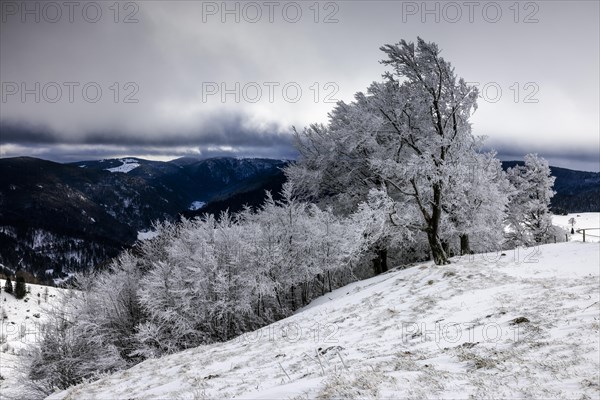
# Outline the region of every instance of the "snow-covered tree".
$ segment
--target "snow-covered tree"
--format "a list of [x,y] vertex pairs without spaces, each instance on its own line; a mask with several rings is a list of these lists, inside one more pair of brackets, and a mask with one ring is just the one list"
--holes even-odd
[[447,198],[444,207],[445,215],[443,227],[442,239],[451,253],[469,254],[473,250],[480,252],[498,250],[502,246],[503,238],[505,213],[510,185],[501,166],[501,162],[495,157],[495,153],[481,153],[477,152],[469,155],[470,159],[466,159],[460,164],[462,169],[456,168],[456,174],[449,179],[452,188],[447,194]]
[[[310,274],[313,267],[306,256],[309,252],[308,246],[310,233],[306,218],[307,210],[307,204],[296,200],[293,195],[293,187],[289,183],[284,185],[281,201],[276,202],[269,196],[254,220],[266,228],[264,232],[267,236],[258,240],[270,244],[274,243],[275,247],[269,268],[269,273],[276,283],[274,287],[277,300],[285,308],[292,310],[297,307],[297,290]],[[289,304],[283,303],[289,299]]]
[[14,293],[16,298],[18,299],[22,299],[26,296],[27,292],[25,280],[23,276],[17,274],[16,281],[15,289]]
[[217,267],[214,245],[216,222],[212,216],[203,220],[191,221],[183,221],[177,230],[168,230],[167,236],[160,238],[157,245],[163,249],[156,252],[152,246],[152,253],[162,255],[153,259],[149,268],[140,282],[139,300],[148,317],[138,328],[137,338],[144,346],[137,352],[146,357],[169,353],[210,341],[215,328],[210,326],[210,302],[217,301],[212,286],[216,279]]
[[571,230],[571,234],[574,234],[574,226],[576,223],[576,219],[573,217],[571,217],[568,221],[568,222],[571,226],[572,227]]
[[78,278],[78,288],[86,295],[83,310],[96,325],[99,333],[103,336],[105,341],[112,344],[118,349],[120,357],[128,363],[137,361],[134,354],[139,345],[135,338],[138,324],[146,318],[140,303],[138,294],[142,272],[139,268],[137,258],[129,252],[123,252],[116,261],[112,263],[109,270],[104,273]]
[[355,248],[357,242],[343,219],[334,215],[330,209],[321,209],[298,200],[294,196],[294,186],[290,183],[286,183],[283,188],[281,201],[274,201],[270,195],[258,213],[244,216],[246,221],[255,224],[258,228],[256,236],[253,241],[262,255],[263,265],[267,267],[266,273],[278,304],[288,312],[309,302],[313,285],[320,286],[320,292],[335,285],[332,281],[332,274],[345,268],[356,253]]
[[[374,145],[368,135],[363,133],[371,129],[365,127],[359,132],[359,125],[365,122],[363,112],[355,103],[347,104],[340,102],[330,114],[330,122],[328,126],[313,124],[301,133],[295,131],[295,144],[301,155],[297,163],[289,165],[286,170],[287,177],[294,185],[297,194],[304,199],[317,202],[322,208],[330,207],[338,215],[347,216],[359,210],[359,204],[367,204],[371,191],[387,191],[379,174],[372,166],[367,155],[373,152]],[[372,259],[374,273],[377,274],[387,269],[388,236],[378,235],[376,240],[369,240],[369,247],[364,249],[367,257]],[[363,214],[360,218],[365,217],[366,209],[362,209]],[[375,212],[371,206],[370,213]],[[385,219],[385,225],[390,223]],[[370,239],[376,237],[371,234]]]
[[7,276],[4,287],[5,292],[8,294],[13,294],[14,288],[13,289],[13,284],[9,276]]
[[[340,102],[331,113],[328,125],[313,125],[296,135],[297,147],[301,155],[298,163],[288,169],[288,177],[300,186],[305,186],[309,195],[332,198],[339,208],[355,211],[359,203],[366,202],[371,190],[382,190],[393,202],[396,211],[388,222],[400,228],[423,233],[429,246],[432,257],[437,264],[448,264],[448,255],[445,249],[450,227],[459,223],[458,218],[463,220],[457,233],[466,236],[468,228],[462,211],[464,207],[470,208],[472,216],[484,214],[489,208],[496,222],[502,201],[492,204],[481,199],[471,198],[470,194],[483,194],[488,186],[498,187],[499,181],[481,180],[477,186],[477,192],[465,190],[470,183],[469,162],[476,161],[479,142],[472,134],[469,119],[476,107],[477,89],[456,76],[452,65],[442,58],[436,44],[426,42],[419,38],[417,44],[404,42],[382,47],[388,58],[381,62],[392,69],[383,76],[383,82],[374,82],[366,93],[358,92],[353,103]],[[487,192],[496,193],[496,188]]]
[[124,368],[127,364],[120,356],[118,348],[111,343],[106,341],[106,336],[91,315],[81,311],[86,308],[84,294],[69,291],[60,295],[60,301],[47,311],[47,319],[39,333],[39,344],[37,348],[32,349],[31,356],[28,360],[29,366],[30,389],[34,389],[47,396],[58,389],[65,389],[70,386],[80,383],[83,379],[90,379],[104,373]]
[[515,189],[508,205],[507,220],[510,230],[508,240],[515,245],[529,245],[543,242],[550,239],[552,224],[551,214],[549,210],[550,201],[555,193],[552,189],[555,179],[552,175],[547,161],[536,154],[526,154],[525,159],[525,164],[516,166],[507,170],[508,179]]
[[[64,388],[107,372],[118,370],[139,362],[143,359],[135,354],[140,345],[135,336],[139,325],[145,318],[141,309],[137,294],[141,273],[138,264],[139,259],[129,252],[125,252],[109,266],[108,270],[101,272],[77,275],[73,288],[61,292],[58,304],[51,304],[48,313],[49,317],[42,326],[39,347],[33,350],[29,368],[29,375],[34,386],[48,394],[59,388]],[[45,289],[44,296],[49,295]]]
[[151,357],[214,341],[226,340],[286,316],[315,296],[347,282],[336,281],[335,275],[344,269],[355,254],[354,245],[356,241],[341,219],[330,212],[299,201],[294,197],[292,184],[285,184],[281,201],[276,201],[269,195],[265,203],[257,213],[248,209],[235,216],[224,213],[217,219],[211,216],[191,221],[183,220],[175,230],[167,229],[168,239],[162,238],[155,245],[144,245],[153,257],[148,266],[147,254],[143,255],[144,273],[139,285],[138,295],[140,304],[147,318],[137,326],[136,340],[142,345],[136,353],[144,357]]

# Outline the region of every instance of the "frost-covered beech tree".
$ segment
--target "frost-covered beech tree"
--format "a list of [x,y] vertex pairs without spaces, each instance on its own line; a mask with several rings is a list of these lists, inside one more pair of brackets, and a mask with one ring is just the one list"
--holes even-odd
[[[303,290],[299,286],[310,276],[316,275],[315,265],[310,262],[310,232],[309,222],[306,217],[308,204],[294,200],[291,186],[287,183],[283,189],[281,202],[275,202],[270,195],[260,212],[255,215],[253,221],[266,228],[264,238],[261,234],[256,240],[259,244],[264,241],[267,245],[276,244],[276,249],[271,258],[269,265],[269,273],[277,284],[273,286],[276,298],[281,307],[296,309],[297,290]],[[286,299],[290,299],[287,305]]]
[[[332,199],[339,209],[355,211],[358,204],[366,201],[371,190],[381,190],[394,204],[386,222],[402,230],[411,230],[415,236],[420,232],[425,236],[435,264],[448,264],[447,244],[453,229],[464,238],[464,248],[469,233],[481,228],[477,221],[468,219],[477,216],[479,222],[491,217],[494,229],[501,229],[496,222],[502,209],[502,197],[498,203],[486,194],[498,193],[502,178],[486,179],[489,174],[484,172],[477,183],[473,185],[473,163],[477,164],[479,141],[472,135],[469,119],[477,104],[478,91],[456,75],[450,63],[443,59],[436,44],[426,42],[419,38],[416,45],[405,41],[382,47],[387,57],[382,63],[392,68],[383,77],[383,82],[374,82],[365,93],[359,92],[351,104],[340,102],[329,115],[329,125],[313,125],[296,135],[297,146],[301,156],[298,163],[288,169],[288,177],[313,195]],[[493,216],[485,215],[488,210]]]
[[348,221],[335,216],[330,209],[321,210],[316,206],[301,202],[294,198],[294,189],[292,183],[285,183],[282,193],[282,201],[275,202],[270,195],[258,214],[244,214],[245,222],[254,224],[258,229],[253,240],[262,260],[262,265],[267,268],[267,275],[272,282],[270,286],[280,307],[292,310],[298,306],[307,304],[313,293],[313,288],[318,287],[316,292],[321,294],[326,290],[338,285],[332,281],[334,273],[345,269],[352,257],[356,255],[361,244],[358,233]]
[[141,305],[148,317],[146,321],[138,326],[137,338],[143,345],[138,353],[148,357],[172,352],[210,342],[228,339],[256,326],[246,326],[251,309],[253,287],[252,270],[247,270],[244,257],[246,242],[243,235],[243,227],[235,222],[229,214],[224,213],[218,221],[212,215],[196,221],[183,221],[165,244],[164,256],[154,260],[151,267],[141,280],[139,295]]
[[40,331],[40,343],[38,349],[33,349],[29,367],[29,376],[35,388],[46,395],[58,389],[62,389],[80,382],[84,379],[90,379],[100,374],[125,368],[143,360],[136,354],[141,344],[135,339],[138,326],[145,317],[138,298],[138,291],[141,274],[140,259],[126,251],[103,272],[77,276],[76,287],[63,293],[59,305],[53,305],[48,311],[49,318]]
[[[335,213],[347,216],[358,210],[359,204],[369,202],[369,194],[372,190],[379,191],[384,182],[372,168],[366,155],[370,152],[368,143],[363,142],[355,130],[347,129],[347,124],[358,125],[363,121],[357,106],[353,104],[339,103],[331,113],[329,126],[314,124],[300,133],[295,131],[295,144],[301,155],[298,162],[287,166],[286,173],[289,180],[293,182],[297,192],[302,198],[319,203],[322,208],[331,207]],[[381,231],[377,236],[369,235],[370,239],[377,238],[377,240],[369,240],[369,253],[373,253],[373,268],[375,273],[384,272],[387,268],[387,250],[390,238]]]
[[347,283],[353,278],[351,267],[353,260],[360,256],[364,240],[362,231],[350,219],[337,216],[332,211],[299,201],[293,195],[293,185],[285,184],[280,202],[270,196],[258,213],[248,209],[235,216],[224,213],[217,219],[211,216],[193,220],[183,220],[178,224],[167,222],[156,225],[157,237],[139,244],[134,251],[124,253],[104,271],[77,277],[77,286],[42,330],[42,339],[29,368],[29,375],[35,385],[45,391],[61,388],[92,378],[99,374],[130,366],[144,359],[174,352],[206,343],[227,340],[285,317],[314,298]]
[[[40,394],[48,395],[58,389],[65,389],[80,382],[84,379],[90,379],[104,373],[127,367],[127,361],[121,356],[119,347],[111,340],[119,336],[112,325],[105,325],[107,319],[103,318],[103,312],[107,311],[101,303],[103,299],[95,293],[88,297],[87,292],[71,290],[62,295],[59,303],[48,310],[48,319],[39,332],[39,346],[32,350],[31,356],[27,361],[29,365],[30,390],[34,389]],[[122,311],[122,305],[115,305],[115,310]]]
[[167,240],[161,239],[164,251],[157,251],[152,247],[154,255],[163,254],[154,259],[140,282],[139,299],[147,319],[138,325],[137,339],[142,345],[137,353],[147,358],[210,342],[226,340],[284,317],[316,296],[348,281],[336,282],[334,276],[338,271],[342,271],[356,252],[354,243],[360,242],[337,216],[330,212],[295,200],[291,184],[285,184],[281,201],[276,202],[270,195],[258,213],[247,210],[233,217],[224,212],[218,220],[210,216],[192,221],[183,221]]
[[510,230],[508,238],[513,245],[529,245],[546,241],[554,234],[551,215],[549,209],[550,201],[554,194],[553,187],[555,179],[552,175],[547,161],[536,154],[526,154],[525,159],[525,164],[516,166],[507,170],[507,177],[515,189],[508,205],[507,220]]
[[[510,190],[510,185],[502,168],[501,163],[493,153],[473,153],[461,163],[463,170],[457,170],[455,176],[450,177],[451,190],[447,194],[448,198],[444,206],[445,215],[441,237],[443,242],[451,253],[469,254],[473,250],[480,252],[498,250],[502,244],[503,240],[505,212],[508,201],[508,194]],[[452,240],[458,236],[459,244]]]

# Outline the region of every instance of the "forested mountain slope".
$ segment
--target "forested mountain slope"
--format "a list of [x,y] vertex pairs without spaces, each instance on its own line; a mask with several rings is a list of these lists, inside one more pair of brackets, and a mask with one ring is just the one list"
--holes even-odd
[[54,270],[54,276],[59,275],[61,270],[78,270],[93,267],[117,255],[119,251],[132,245],[137,239],[138,231],[151,229],[153,221],[176,220],[194,204],[201,205],[217,200],[222,202],[235,195],[243,201],[244,193],[253,192],[254,203],[260,203],[264,197],[262,187],[274,177],[281,179],[284,162],[277,160],[224,158],[190,161],[183,164],[176,162],[158,162],[132,158],[80,162],[71,164],[62,164],[28,157],[0,159],[0,262],[13,270],[24,269],[41,274],[47,270]]

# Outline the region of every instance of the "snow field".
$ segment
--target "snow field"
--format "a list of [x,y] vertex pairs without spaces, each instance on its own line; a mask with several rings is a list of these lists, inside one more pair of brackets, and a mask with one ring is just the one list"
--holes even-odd
[[0,379],[0,399],[21,398],[19,381],[23,376],[24,372],[20,367],[19,359],[27,353],[29,345],[33,344],[37,341],[40,330],[40,326],[46,318],[47,310],[57,298],[62,289],[33,284],[26,284],[30,291],[24,299],[18,300],[11,294],[7,294],[4,290],[5,281],[0,279],[0,337],[0,375],[5,379]]
[[350,397],[373,398],[439,397],[544,398],[598,398],[600,361],[599,244],[571,242],[539,246],[529,257],[475,255],[442,267],[424,263],[402,270],[397,270],[341,288],[318,299],[292,316],[255,332],[248,333],[229,342],[203,346],[161,358],[148,360],[130,369],[53,395],[51,399],[162,398],[192,399],[211,398],[328,398]]
[[107,168],[106,170],[113,173],[118,172],[123,173],[127,173],[140,166],[140,165],[136,160],[132,159],[121,159],[122,165],[115,167],[111,168]]
[[571,241],[583,241],[583,234],[577,230],[586,229],[586,242],[600,242],[600,213],[572,213],[565,216],[559,215],[553,215],[552,218],[555,225],[571,230],[571,225],[568,221],[572,218],[574,218],[576,222],[574,226],[575,232],[571,237]]

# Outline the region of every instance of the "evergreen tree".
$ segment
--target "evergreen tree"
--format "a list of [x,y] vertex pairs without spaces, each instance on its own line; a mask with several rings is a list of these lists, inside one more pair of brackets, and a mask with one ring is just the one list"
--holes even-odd
[[15,293],[15,297],[18,299],[23,299],[26,295],[26,286],[24,277],[20,276],[17,276],[16,281]]
[[5,283],[4,289],[6,293],[11,294],[13,293],[13,285],[11,280],[10,277],[7,277],[7,279]]
[[553,187],[555,178],[551,176],[550,170],[547,161],[536,154],[527,154],[525,158],[525,166],[518,165],[507,170],[508,179],[515,189],[508,205],[507,221],[511,229],[509,240],[516,245],[530,245],[536,243],[542,243],[550,239],[553,235],[551,215],[549,209],[550,201],[554,194]]

